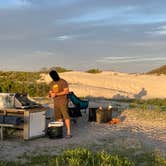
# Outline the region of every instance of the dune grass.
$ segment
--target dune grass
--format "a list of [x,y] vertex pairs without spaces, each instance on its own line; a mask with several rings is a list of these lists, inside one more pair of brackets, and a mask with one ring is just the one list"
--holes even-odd
[[164,65],[156,69],[150,70],[152,71],[147,72],[147,74],[155,74],[159,75],[162,74],[166,75],[166,65]]
[[61,154],[52,156],[50,155],[39,155],[35,156],[33,155],[29,156],[25,155],[21,157],[24,161],[25,162],[8,161],[10,162],[4,161],[0,161],[0,166],[9,166],[7,165],[14,166],[39,166],[37,165],[44,166],[135,166],[139,165],[154,166],[165,166],[166,164],[166,158],[164,157],[158,152],[147,153],[147,152],[139,154],[136,154],[134,150],[133,149],[129,149],[124,151],[118,151],[118,150],[111,153],[103,151],[95,152],[91,150],[84,148],[79,147],[79,148],[72,149],[63,151]]
[[82,97],[80,98],[85,98],[89,99],[89,101],[95,102],[103,100],[101,101],[111,102],[109,103],[113,102],[118,104],[118,103],[122,105],[124,103],[126,103],[127,104],[129,109],[136,108],[139,110],[151,110],[166,111],[166,98],[162,99],[157,98],[149,99],[133,99],[129,98],[119,99],[109,98],[99,97],[85,96],[87,97]]
[[129,107],[132,108],[136,108],[140,110],[153,110],[162,111],[166,111],[166,99],[151,99],[147,100],[132,100],[134,101],[130,102]]

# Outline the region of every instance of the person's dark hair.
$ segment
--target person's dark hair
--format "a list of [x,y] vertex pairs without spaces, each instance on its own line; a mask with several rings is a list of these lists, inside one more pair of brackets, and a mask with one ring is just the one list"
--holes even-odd
[[58,74],[55,70],[53,70],[49,72],[50,77],[55,81],[59,81],[60,79],[59,75]]

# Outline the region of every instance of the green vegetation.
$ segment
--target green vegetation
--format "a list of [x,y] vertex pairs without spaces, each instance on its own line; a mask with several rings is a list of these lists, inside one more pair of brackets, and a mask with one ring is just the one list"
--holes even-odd
[[145,110],[148,109],[156,109],[162,111],[166,111],[166,99],[161,99],[155,98],[157,99],[147,99],[149,100],[135,99],[129,100],[130,104],[130,106],[129,104],[130,108],[140,108]]
[[57,66],[57,67],[46,68],[42,68],[40,72],[45,73],[49,73],[49,71],[54,70],[58,72],[59,73],[68,72],[73,70],[69,70],[65,68]]
[[52,67],[54,68],[50,68],[50,70],[53,69],[57,71],[59,73],[68,72],[73,70],[69,70],[65,68],[59,67]]
[[90,69],[85,72],[89,73],[96,74],[98,73],[101,73],[102,71],[98,69]]
[[76,149],[68,150],[64,151],[61,155],[57,156],[39,156],[31,157],[25,156],[27,160],[27,162],[23,164],[12,162],[6,163],[8,162],[2,161],[0,162],[0,166],[5,166],[9,165],[14,166],[20,166],[27,165],[31,166],[36,165],[55,166],[98,166],[104,165],[103,166],[107,165],[120,166],[134,166],[134,163],[132,162],[128,159],[124,157],[120,157],[117,155],[110,155],[109,153],[103,152],[93,152],[89,150],[82,148],[78,148]]
[[151,71],[147,72],[147,74],[155,74],[159,75],[162,74],[166,75],[166,65],[165,65],[163,66],[162,66],[158,68]]
[[50,69],[44,68],[39,72],[23,72],[11,71],[3,72],[5,71],[0,71],[0,93],[4,93],[8,92],[13,93],[26,93],[33,97],[43,97],[47,95],[48,94],[49,86],[45,83],[37,83],[37,81],[38,79],[39,81],[41,72],[47,73],[51,70],[55,70],[60,73],[64,72],[71,71],[61,67],[51,67]]
[[29,81],[33,82],[39,79],[40,77],[40,73],[38,72],[24,72],[8,71],[9,72],[0,71],[0,78],[14,80],[12,81],[16,80],[19,81],[23,81],[28,82],[26,81],[30,82]]
[[158,152],[147,153],[135,154],[135,151],[131,150],[128,150],[127,155],[126,153],[118,152],[118,151],[111,154],[107,152],[101,151],[103,152],[94,152],[90,150],[83,148],[78,148],[74,149],[64,151],[62,154],[56,156],[46,155],[35,155],[29,156],[25,155],[21,157],[18,158],[25,162],[17,162],[11,161],[9,162],[0,160],[0,166],[9,166],[7,165],[14,166],[32,166],[36,165],[47,166],[135,166],[139,165],[156,166],[165,166],[166,164],[166,159]]
[[29,95],[33,97],[36,96],[46,96],[48,92],[49,88],[49,86],[45,83],[37,83],[37,81],[40,77],[40,73],[36,72],[4,72],[0,71],[0,92],[3,93],[9,92],[12,93],[28,93]]
[[103,100],[116,102],[121,103],[128,103],[129,107],[132,108],[138,108],[138,109],[140,108],[145,110],[149,109],[147,110],[155,110],[166,111],[166,98],[162,99],[158,98],[148,99],[144,100],[146,99],[132,99],[128,98],[118,99],[108,98],[98,97],[86,96],[86,98],[92,101],[96,101]]
[[145,110],[152,110],[156,109],[154,110],[166,111],[166,98],[162,99],[156,98],[152,99],[145,99],[147,100],[141,99],[109,99],[112,101],[122,102],[129,103],[129,107],[132,108],[136,108],[140,109],[138,108]]
[[165,157],[158,151],[149,152],[145,151],[141,151],[144,149],[135,148],[137,149],[133,148],[127,149],[128,148],[120,149],[122,148],[118,149],[115,151],[111,153],[114,154],[118,154],[120,156],[124,156],[134,163],[135,166],[139,166],[143,165],[148,166],[166,166],[166,157]]
[[135,108],[133,109],[129,109],[129,110],[132,115],[133,113],[135,117],[138,117],[136,118],[144,121],[159,122],[165,122],[166,116],[166,111],[156,110],[158,109],[154,110],[146,109]]

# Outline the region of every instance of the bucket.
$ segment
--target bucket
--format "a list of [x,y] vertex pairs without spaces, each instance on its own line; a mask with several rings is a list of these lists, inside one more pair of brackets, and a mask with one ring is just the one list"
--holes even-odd
[[112,107],[107,107],[109,108],[105,109],[101,107],[99,107],[96,112],[96,122],[101,123],[105,123],[111,120],[112,120]]
[[112,106],[110,104],[106,110],[105,121],[106,122],[113,120],[112,119]]
[[63,138],[63,122],[62,122],[54,121],[56,122],[52,122],[48,123],[47,136],[48,134],[49,138],[53,138],[51,139],[58,138]]
[[99,123],[104,123],[105,121],[105,110],[101,109],[103,108],[100,109],[101,108],[97,109],[96,114],[96,122]]
[[99,108],[89,108],[89,119],[88,120],[89,122],[96,121],[96,110]]

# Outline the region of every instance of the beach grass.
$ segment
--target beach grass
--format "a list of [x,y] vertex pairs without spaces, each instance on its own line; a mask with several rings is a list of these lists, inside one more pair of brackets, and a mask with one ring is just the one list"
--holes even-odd
[[28,156],[26,154],[19,158],[24,162],[16,161],[0,161],[0,166],[9,166],[7,165],[14,166],[27,166],[25,165],[32,166],[36,165],[47,166],[97,166],[101,166],[101,165],[105,166],[109,165],[116,166],[135,166],[139,165],[156,166],[165,166],[166,164],[166,158],[162,156],[159,152],[152,152],[136,153],[136,150],[132,149],[116,150],[110,153],[105,151],[100,151],[96,152],[88,149],[86,148],[78,147],[78,148],[66,150],[61,153],[62,154],[56,155],[38,155],[36,156],[32,154]]

